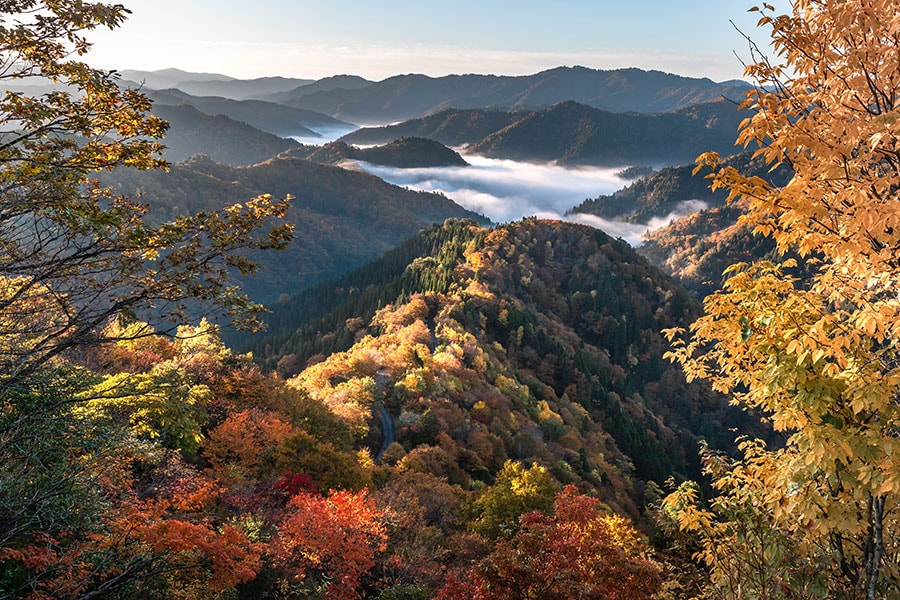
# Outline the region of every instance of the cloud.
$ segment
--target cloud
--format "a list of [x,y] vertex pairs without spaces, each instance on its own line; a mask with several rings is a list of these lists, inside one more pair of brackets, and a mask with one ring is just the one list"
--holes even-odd
[[325,126],[315,127],[312,129],[320,136],[318,137],[290,136],[295,140],[303,144],[312,145],[321,145],[335,141],[341,137],[358,129],[357,126],[348,124],[347,126],[337,126],[329,127]]
[[360,163],[361,168],[394,184],[418,190],[443,192],[463,206],[482,213],[496,222],[507,222],[544,212],[562,213],[585,199],[611,193],[628,183],[614,174],[620,169],[604,168],[566,168],[551,164],[535,164],[504,160],[491,159],[474,155],[466,155],[465,159],[471,164],[467,167],[449,167],[405,169]]
[[604,219],[596,215],[577,213],[562,217],[563,219],[591,226],[602,230],[609,235],[623,239],[633,246],[638,246],[642,244],[646,234],[658,228],[663,227],[680,218],[707,208],[708,206],[705,202],[697,200],[690,200],[679,203],[674,211],[665,216],[652,218],[648,223],[634,223],[622,221],[615,221]]
[[552,164],[536,164],[494,159],[473,155],[464,155],[471,166],[406,169],[376,165],[360,162],[359,167],[393,184],[417,190],[441,192],[465,208],[478,212],[499,223],[514,221],[528,216],[577,222],[601,229],[615,237],[621,237],[633,245],[639,245],[647,231],[663,226],[675,219],[706,207],[701,201],[682,202],[676,211],[645,224],[612,221],[585,214],[564,215],[566,211],[579,204],[585,199],[610,194],[630,183],[615,174],[620,169],[585,167],[567,168]]

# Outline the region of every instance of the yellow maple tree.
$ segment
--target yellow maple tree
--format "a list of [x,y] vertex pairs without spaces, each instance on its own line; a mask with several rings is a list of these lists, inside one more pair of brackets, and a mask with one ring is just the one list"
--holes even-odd
[[[699,164],[713,167],[712,186],[728,188],[731,200],[747,202],[743,221],[776,241],[782,260],[732,266],[723,290],[705,300],[705,315],[692,325],[689,333],[669,331],[676,344],[672,356],[683,364],[688,377],[706,379],[741,405],[762,411],[786,440],[783,448],[765,450],[755,443],[752,454],[725,471],[756,482],[752,505],[771,527],[801,542],[791,551],[803,553],[824,571],[828,597],[886,597],[900,593],[900,566],[897,562],[898,508],[900,504],[900,265],[900,63],[900,13],[895,2],[887,0],[793,0],[788,14],[778,14],[770,4],[757,7],[761,26],[770,28],[776,60],[764,59],[757,50],[746,72],[759,83],[743,103],[755,113],[742,124],[738,142],[759,147],[755,153],[773,167],[788,163],[796,175],[780,189],[757,177],[746,177],[729,167],[719,168],[716,154],[701,155]],[[790,582],[781,580],[757,597],[794,597]],[[684,496],[674,495],[668,506],[684,506]]]

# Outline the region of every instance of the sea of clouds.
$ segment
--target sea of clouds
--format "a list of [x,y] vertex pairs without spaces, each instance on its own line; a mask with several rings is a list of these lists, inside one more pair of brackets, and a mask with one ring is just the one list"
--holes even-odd
[[704,208],[705,204],[698,201],[682,202],[672,214],[656,218],[643,224],[607,220],[593,215],[564,213],[586,199],[610,194],[631,183],[615,174],[622,169],[587,167],[567,168],[552,164],[537,164],[487,158],[474,155],[464,155],[471,166],[404,169],[359,162],[358,167],[393,184],[415,190],[441,192],[465,208],[484,215],[496,223],[505,223],[529,216],[578,222],[601,229],[612,236],[621,238],[633,245],[639,245],[647,231],[666,225],[677,218]]

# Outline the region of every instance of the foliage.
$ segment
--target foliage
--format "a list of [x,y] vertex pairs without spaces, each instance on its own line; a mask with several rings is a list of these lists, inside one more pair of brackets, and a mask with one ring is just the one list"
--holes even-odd
[[[139,91],[119,89],[113,74],[95,69],[78,60],[90,47],[85,35],[93,29],[118,27],[127,14],[122,6],[97,3],[65,3],[30,1],[0,3],[4,26],[0,40],[4,64],[0,80],[14,87],[26,77],[41,77],[57,85],[57,90],[40,96],[9,90],[0,101],[0,179],[3,188],[0,197],[0,280],[2,287],[0,306],[0,338],[27,341],[24,345],[7,345],[0,355],[4,389],[8,389],[65,351],[88,343],[109,317],[121,312],[154,309],[183,315],[187,296],[221,304],[238,322],[250,325],[258,308],[225,282],[228,267],[249,273],[254,267],[238,251],[244,247],[280,247],[290,238],[290,226],[278,225],[258,236],[260,224],[283,214],[288,204],[265,195],[218,212],[183,216],[158,226],[147,223],[145,207],[113,194],[87,179],[95,172],[122,166],[150,169],[166,166],[155,156],[165,125],[159,118],[145,114],[151,104]],[[52,312],[54,317],[35,320],[31,315]]]
[[567,486],[556,497],[551,516],[534,510],[524,516],[519,531],[509,540],[500,541],[490,556],[480,562],[461,578],[451,577],[438,596],[441,600],[516,600],[521,599],[548,600],[561,598],[620,599],[634,600],[651,598],[660,586],[659,567],[645,556],[646,552],[636,531],[621,517],[604,515],[598,508],[598,501],[578,493],[574,486]]
[[735,203],[730,205],[707,209],[676,220],[669,225],[648,233],[639,251],[653,263],[669,274],[696,297],[700,299],[720,288],[725,279],[724,272],[728,266],[742,261],[772,259],[775,254],[775,242],[770,238],[754,234],[752,227],[737,222],[743,210]]
[[712,598],[773,598],[807,599],[828,597],[826,582],[827,564],[804,550],[803,541],[778,524],[771,513],[758,509],[770,492],[766,487],[766,479],[759,476],[776,468],[775,457],[758,441],[745,440],[740,446],[743,456],[741,461],[730,460],[707,450],[704,454],[704,473],[712,478],[717,495],[710,500],[708,509],[702,505],[699,487],[695,482],[684,482],[665,501],[663,508],[663,527],[677,529],[681,532],[669,531],[669,535],[681,539],[681,544],[700,545],[695,556],[710,568],[710,585],[707,591]]
[[[760,59],[746,69],[761,84],[744,103],[755,112],[743,125],[737,141],[760,146],[755,153],[772,166],[788,164],[796,174],[784,187],[774,187],[759,177],[747,177],[726,166],[713,174],[713,186],[728,188],[729,198],[748,203],[742,222],[773,238],[781,254],[796,252],[808,273],[801,279],[791,273],[796,261],[789,258],[732,267],[723,290],[705,300],[706,315],[692,325],[690,338],[679,341],[673,354],[691,378],[704,378],[743,405],[765,412],[785,438],[784,448],[763,451],[761,445],[746,446],[738,486],[725,479],[726,505],[745,506],[744,494],[756,493],[755,506],[776,533],[794,538],[801,559],[824,567],[830,597],[889,597],[898,594],[897,538],[900,485],[896,431],[900,420],[897,398],[900,376],[897,345],[900,309],[896,252],[900,230],[896,208],[900,169],[900,136],[897,101],[900,76],[892,59],[900,48],[895,2],[796,0],[789,14],[775,16],[773,7],[762,5],[760,24],[770,27],[778,64]],[[707,530],[713,544],[731,528]],[[700,163],[715,166],[718,157],[710,153],[699,158]],[[714,563],[717,572],[733,567]]]
[[509,538],[518,530],[520,517],[535,510],[549,512],[560,484],[539,465],[534,465],[526,470],[521,463],[508,461],[498,474],[495,483],[476,500],[474,508],[478,515],[471,523],[471,528],[491,540],[501,537]]
[[[128,11],[116,3],[0,0],[0,80],[7,90],[0,99],[0,511],[0,592],[4,597],[89,598],[129,589],[136,593],[165,588],[172,597],[194,597],[250,579],[259,567],[260,550],[239,529],[219,521],[211,507],[219,500],[220,490],[171,450],[196,452],[206,417],[202,407],[211,397],[209,389],[173,361],[178,350],[145,324],[131,322],[135,313],[179,319],[200,301],[208,310],[225,311],[237,325],[254,326],[260,309],[227,282],[228,269],[250,274],[255,267],[240,251],[281,247],[290,237],[290,226],[273,222],[284,214],[288,203],[265,195],[221,210],[177,217],[167,222],[150,218],[146,207],[108,191],[91,179],[97,172],[122,167],[157,169],[167,166],[155,156],[166,124],[148,113],[151,104],[140,91],[119,89],[116,75],[81,63],[91,30],[120,26]],[[53,90],[38,96],[19,89],[36,79]],[[97,349],[103,346],[116,350],[102,359]]]
[[359,597],[356,592],[362,574],[374,565],[374,554],[385,549],[386,537],[379,513],[365,492],[354,493],[334,491],[326,497],[310,494],[299,494],[290,499],[288,516],[281,522],[275,547],[276,557],[299,580],[315,575],[328,581],[325,599],[347,599]]

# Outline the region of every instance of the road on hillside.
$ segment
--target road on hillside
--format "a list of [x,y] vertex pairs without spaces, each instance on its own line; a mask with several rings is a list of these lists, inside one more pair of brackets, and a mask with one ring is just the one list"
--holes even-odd
[[[384,452],[396,439],[396,434],[393,419],[390,413],[382,403],[379,413],[381,422],[382,440],[381,448],[375,457],[375,463],[379,462]],[[383,397],[384,388],[390,378],[387,369],[383,368],[376,373],[375,378],[377,394]]]

